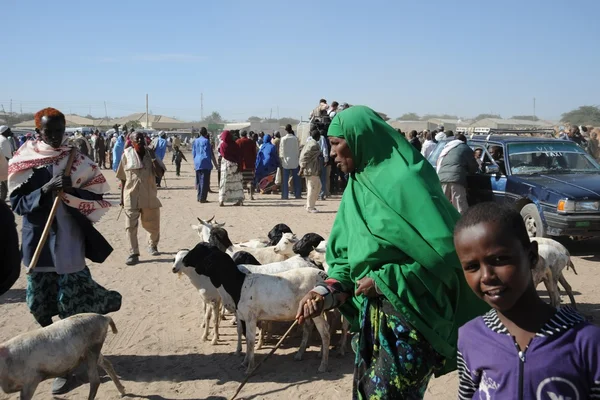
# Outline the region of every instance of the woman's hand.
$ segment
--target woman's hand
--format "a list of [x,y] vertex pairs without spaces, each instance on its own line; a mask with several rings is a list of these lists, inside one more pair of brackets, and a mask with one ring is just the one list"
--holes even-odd
[[302,299],[299,304],[298,312],[297,313],[296,318],[299,324],[303,324],[306,319],[310,319],[320,315],[323,311],[324,301],[324,297],[312,291],[305,295]]
[[376,297],[377,295],[374,279],[366,277],[356,282],[357,286],[355,293],[357,295],[363,294],[367,297]]

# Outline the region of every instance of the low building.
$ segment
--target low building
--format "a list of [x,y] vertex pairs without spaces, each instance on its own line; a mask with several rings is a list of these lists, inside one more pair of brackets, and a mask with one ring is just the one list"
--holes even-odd
[[[146,113],[137,113],[111,120],[111,126],[117,124],[121,126],[126,124],[131,121],[136,121],[140,123],[143,129],[180,129],[184,128],[181,125],[183,121],[178,120],[174,118],[168,117],[161,115],[156,115],[148,114],[146,117]],[[155,122],[158,126],[154,127]],[[160,128],[157,127],[160,125]]]
[[548,126],[549,122],[543,121],[536,121],[516,119],[505,119],[491,118],[487,118],[472,123],[469,127],[472,128],[480,128],[503,129],[523,129],[546,128],[550,128],[553,126],[549,124]]

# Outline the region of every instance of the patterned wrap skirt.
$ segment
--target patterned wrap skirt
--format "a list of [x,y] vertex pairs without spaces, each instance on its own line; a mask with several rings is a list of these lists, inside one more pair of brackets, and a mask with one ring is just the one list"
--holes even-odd
[[383,296],[366,300],[361,315],[361,331],[353,339],[353,348],[356,354],[353,387],[353,400],[367,400],[422,399],[427,388],[430,379],[434,372],[444,365],[444,358],[436,352],[420,333],[416,331]]
[[32,272],[27,278],[26,300],[28,307],[36,320],[41,326],[51,325],[53,316],[58,316],[62,319],[81,313],[92,313],[105,314],[120,310],[122,298],[120,293],[106,289],[93,280],[89,269],[87,267],[79,272],[67,274],[57,274],[53,272]]
[[219,202],[238,202],[244,200],[244,194],[242,180],[242,173],[238,172],[238,164],[227,160],[223,158],[221,165],[220,189],[219,192]]

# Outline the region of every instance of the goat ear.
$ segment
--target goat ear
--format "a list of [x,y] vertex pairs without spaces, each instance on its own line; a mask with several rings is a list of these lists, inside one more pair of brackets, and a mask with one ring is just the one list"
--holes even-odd
[[193,230],[197,230],[197,231],[201,230],[201,226],[192,224],[191,227]]
[[225,223],[220,223],[220,224],[215,222],[215,225],[218,227],[224,227],[225,225]]

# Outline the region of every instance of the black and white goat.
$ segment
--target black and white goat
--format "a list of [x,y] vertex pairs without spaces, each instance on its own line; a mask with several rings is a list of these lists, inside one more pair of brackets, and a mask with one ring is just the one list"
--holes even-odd
[[197,218],[200,224],[201,225],[191,225],[192,229],[197,232],[199,236],[204,242],[208,242],[210,234],[211,229],[218,227],[218,228],[222,228],[226,223],[218,223],[215,219],[215,215],[213,217],[205,221],[198,217]]
[[221,318],[220,313],[222,302],[221,295],[211,282],[209,278],[196,272],[194,268],[184,266],[183,261],[184,257],[190,252],[187,248],[179,251],[176,255],[173,263],[172,272],[176,274],[185,274],[190,280],[193,286],[197,289],[203,304],[203,322],[202,326],[204,330],[201,340],[205,342],[208,338],[211,318],[214,326],[213,336],[211,344],[216,345],[219,339],[219,323]]
[[[183,264],[195,268],[197,273],[208,276],[215,287],[227,292],[232,298],[235,303],[238,319],[245,322],[247,349],[244,361],[248,373],[254,368],[254,352],[257,323],[262,320],[275,321],[293,321],[296,315],[297,307],[302,298],[319,283],[324,282],[327,276],[324,272],[314,268],[300,268],[273,275],[257,274],[252,273],[246,274],[242,273],[228,255],[217,248],[201,242],[184,257]],[[322,358],[318,371],[324,373],[327,369],[330,339],[329,325],[322,315],[313,319],[322,340]],[[303,337],[299,350],[295,358],[299,361],[307,347],[310,331],[305,327]],[[238,332],[241,332],[241,324],[238,323]]]

